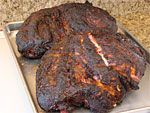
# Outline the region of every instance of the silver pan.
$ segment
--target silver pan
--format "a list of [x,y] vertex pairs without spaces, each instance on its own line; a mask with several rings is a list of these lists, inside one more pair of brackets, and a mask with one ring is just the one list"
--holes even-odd
[[[19,72],[20,72],[20,76],[25,88],[25,89],[35,113],[46,113],[46,112],[42,110],[39,106],[37,102],[36,95],[36,83],[35,79],[36,75],[36,70],[40,60],[33,60],[25,58],[21,56],[17,49],[16,43],[15,42],[16,34],[18,31],[23,22],[21,21],[19,22],[13,22],[6,25],[3,30],[4,30],[5,35],[10,48],[13,55],[13,57],[16,62],[17,67]],[[142,79],[139,85],[140,89],[136,91],[133,91],[127,94],[127,96],[122,103],[111,111],[111,113],[150,113],[150,64],[148,64],[147,65],[147,69],[146,67],[145,75]],[[118,23],[119,28],[118,32],[120,32],[124,34],[136,42],[139,46],[143,48],[147,55],[147,62],[149,62],[150,63],[150,54],[148,50],[142,46],[140,42],[131,34],[119,24]],[[82,108],[80,109],[76,110],[72,113],[90,113],[90,111]]]

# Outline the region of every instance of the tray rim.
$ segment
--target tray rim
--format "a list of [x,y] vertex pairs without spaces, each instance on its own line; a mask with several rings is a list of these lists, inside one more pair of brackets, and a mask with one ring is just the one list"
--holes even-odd
[[[30,103],[32,107],[34,113],[38,113],[38,111],[35,104],[33,99],[31,95],[31,93],[28,86],[22,71],[21,69],[18,61],[14,51],[12,47],[9,39],[9,34],[12,32],[10,31],[19,30],[19,28],[22,24],[25,21],[17,21],[15,22],[10,22],[6,24],[3,28],[3,33],[4,31],[5,38],[9,46],[9,50],[10,49],[14,60],[17,67],[17,69],[20,75],[21,75],[20,78],[22,81],[24,88],[25,91],[28,97]],[[140,41],[135,38],[135,36],[126,29],[123,26],[120,22],[117,22],[118,27],[126,34],[141,47],[147,52],[149,58],[148,61],[149,65],[150,63],[150,51],[148,51],[148,49],[143,46],[142,45]],[[135,113],[139,111],[148,110],[150,111],[150,105],[148,106],[139,108],[133,109],[127,111],[123,111],[119,113]],[[18,25],[15,29],[15,25],[18,24]]]
[[24,21],[19,21],[21,22],[11,22],[5,25],[4,29],[3,27],[3,33],[4,31],[5,38],[8,44],[9,48],[11,51],[12,56],[15,62],[15,64],[19,73],[20,77],[19,75],[21,82],[22,80],[23,86],[25,91],[27,96],[28,96],[28,99],[31,105],[33,112],[34,113],[38,113],[37,109],[34,102],[29,89],[26,81],[23,75],[23,73],[19,65],[19,63],[17,59],[13,49],[10,42],[9,38],[8,34],[9,35],[11,31],[9,27],[11,26],[9,25],[13,25],[17,23],[21,23]]

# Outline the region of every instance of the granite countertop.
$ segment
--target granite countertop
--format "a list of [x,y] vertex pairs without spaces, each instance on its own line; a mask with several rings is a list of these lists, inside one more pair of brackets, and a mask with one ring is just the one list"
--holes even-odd
[[142,43],[145,47],[150,49],[150,13],[149,15],[146,13],[130,13],[132,14],[128,14],[126,17],[122,16],[117,17],[117,20],[121,22],[128,30],[129,31],[141,42],[142,42]]
[[[135,36],[143,43],[145,47],[150,48],[150,0],[88,0],[90,2],[95,6],[102,8],[106,10],[120,22]],[[84,3],[86,0],[23,0],[25,1],[19,0],[0,0],[0,24],[0,28],[9,22],[16,21],[25,20],[31,13],[40,9],[54,6],[59,5],[63,3],[72,2],[80,2]]]

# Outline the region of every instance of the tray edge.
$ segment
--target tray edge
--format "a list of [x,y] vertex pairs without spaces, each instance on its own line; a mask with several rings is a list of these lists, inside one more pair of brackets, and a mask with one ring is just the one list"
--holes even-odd
[[4,26],[3,30],[5,37],[6,40],[8,44],[9,48],[11,51],[12,56],[15,62],[18,72],[20,76],[19,75],[21,82],[22,80],[23,86],[25,91],[27,96],[28,96],[29,101],[32,107],[34,113],[38,113],[37,109],[34,102],[29,89],[27,85],[26,81],[21,70],[17,59],[16,60],[16,56],[12,47],[11,48],[11,44],[8,38],[10,36],[8,36],[12,29],[8,28],[11,26],[11,27],[15,26],[13,25],[17,23],[18,24],[20,24],[24,21],[19,21],[21,22],[13,22],[9,23]]

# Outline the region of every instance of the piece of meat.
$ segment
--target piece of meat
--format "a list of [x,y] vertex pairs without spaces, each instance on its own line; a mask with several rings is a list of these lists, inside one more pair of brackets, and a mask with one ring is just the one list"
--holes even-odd
[[59,111],[62,113],[66,113],[77,107],[82,107],[88,108],[94,113],[106,113],[120,103],[128,92],[133,89],[135,90],[139,88],[138,85],[140,80],[144,74],[146,66],[146,55],[144,51],[133,41],[127,37],[117,32],[116,20],[105,11],[99,8],[93,6],[87,2],[83,4],[79,3],[71,3],[65,4],[51,8],[43,9],[31,14],[23,24],[17,34],[16,42],[18,47],[18,51],[24,56],[28,58],[42,58],[41,62],[38,68],[36,75],[36,93],[38,102],[42,109],[46,111]]
[[[145,70],[146,64],[145,60],[142,55],[134,44],[128,40],[126,40],[126,37],[120,34],[98,34],[86,33],[84,34],[71,34],[66,37],[61,41],[53,46],[50,50],[48,50],[42,58],[41,62],[38,68],[36,78],[36,93],[38,102],[42,109],[46,111],[68,111],[76,107],[82,106],[90,109],[94,113],[106,113],[120,103],[123,99],[128,91],[132,89],[138,89],[138,85],[139,81],[143,75]],[[133,46],[129,45],[126,41],[130,42]]]
[[16,42],[18,47],[18,51],[24,56],[28,58],[40,58],[47,50],[51,48],[54,43],[57,43],[64,38],[64,36],[68,35],[69,34],[74,34],[76,33],[81,34],[89,32],[102,34],[106,32],[111,33],[116,33],[117,29],[116,20],[105,11],[99,8],[95,7],[94,7],[89,3],[83,3],[85,4],[77,3],[67,3],[69,4],[65,4],[51,8],[43,9],[33,13],[27,18],[19,30],[19,31],[16,36]]

